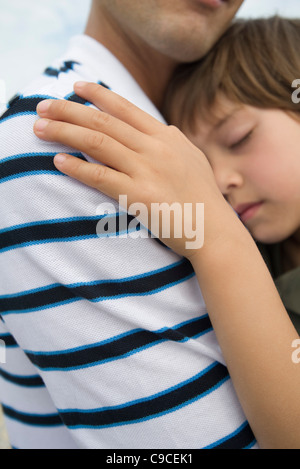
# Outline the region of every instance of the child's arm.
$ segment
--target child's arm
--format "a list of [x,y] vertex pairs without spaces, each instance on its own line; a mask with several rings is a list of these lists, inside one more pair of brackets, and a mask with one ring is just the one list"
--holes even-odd
[[[210,166],[205,156],[176,129],[165,126],[109,91],[97,85],[90,84],[75,89],[78,94],[102,109],[103,113],[74,103],[54,101],[48,110],[43,112],[38,108],[40,116],[50,119],[50,124],[42,131],[35,128],[36,135],[44,140],[61,142],[82,151],[108,166],[87,163],[70,156],[61,164],[56,158],[56,165],[59,170],[118,200],[119,194],[128,196],[128,205],[138,201],[146,206],[150,214],[153,202],[179,203],[182,208],[186,202],[195,207],[198,202],[205,203],[205,232],[204,247],[196,249],[186,247],[186,242],[190,241],[184,231],[182,237],[176,238],[173,230],[169,239],[163,237],[161,230],[155,233],[173,250],[189,259],[194,268],[216,333],[243,408],[259,443],[264,448],[300,448],[300,405],[299,401],[300,379],[300,367],[292,362],[292,343],[298,336],[289,318],[266,266],[252,238],[224,199],[217,186]],[[151,229],[150,219],[139,219]],[[194,213],[194,228],[198,228]]]
[[300,448],[300,404],[299,400],[300,380],[300,364],[293,363],[292,358],[293,351],[292,344],[297,335],[282,303],[264,262],[248,232],[240,229],[240,223],[229,223],[230,214],[220,213],[216,221],[222,231],[222,236],[212,244],[207,243],[191,260],[198,279],[209,314],[241,404],[258,441],[262,448]]

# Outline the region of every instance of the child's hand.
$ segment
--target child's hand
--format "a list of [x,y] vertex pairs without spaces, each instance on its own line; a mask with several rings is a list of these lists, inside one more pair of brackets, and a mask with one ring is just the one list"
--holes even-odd
[[[75,84],[75,92],[102,110],[103,112],[75,103],[64,100],[47,100],[38,105],[37,110],[40,117],[47,118],[36,122],[34,129],[35,133],[41,139],[58,142],[76,149],[87,154],[104,165],[92,164],[68,155],[56,156],[54,161],[57,169],[89,186],[95,188],[118,201],[120,195],[126,195],[128,204],[124,209],[130,209],[129,205],[137,202],[147,207],[148,211],[147,219],[142,215],[137,217],[147,228],[173,250],[179,254],[189,258],[195,253],[195,248],[189,249],[186,243],[192,240],[185,233],[186,229],[195,230],[203,229],[203,218],[200,227],[196,215],[196,204],[205,203],[205,223],[211,217],[217,216],[217,211],[223,210],[226,203],[217,187],[211,167],[204,154],[191,143],[177,128],[163,124],[114,93],[99,85],[90,83]],[[182,228],[182,236],[178,238],[174,231],[174,220],[171,221],[170,237],[166,237],[162,232],[163,226],[151,225],[150,216],[157,210],[152,203],[167,203],[170,208],[174,202],[181,205],[183,221],[177,214],[174,219],[178,229]],[[193,223],[185,217],[189,214],[184,211],[184,204],[189,204],[193,209]]]

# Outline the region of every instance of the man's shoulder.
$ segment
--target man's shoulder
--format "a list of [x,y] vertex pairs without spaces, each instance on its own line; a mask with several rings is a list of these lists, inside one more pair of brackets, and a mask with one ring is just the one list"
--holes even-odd
[[[73,86],[75,82],[83,79],[93,81],[95,77],[86,74],[82,65],[75,61],[62,61],[56,62],[56,66],[51,66],[45,69],[43,73],[38,76],[11,98],[7,104],[6,109],[0,118],[0,124],[16,117],[36,115],[36,107],[39,102],[45,99],[66,99],[81,102],[83,101],[73,92]],[[19,120],[19,124],[23,122],[27,122],[23,120]]]
[[[24,156],[30,156],[52,152],[54,145],[48,142],[44,142],[37,138],[33,131],[34,124],[38,117],[36,110],[38,103],[46,99],[61,99],[68,100],[84,104],[89,104],[74,93],[73,87],[75,82],[82,80],[99,82],[95,76],[87,68],[77,61],[71,60],[58,59],[50,66],[10,99],[3,114],[0,117],[0,129],[1,151],[0,155],[1,175],[1,180],[4,176],[5,168],[12,165],[12,159],[25,165],[25,161]],[[60,147],[56,147],[55,151],[60,151]],[[30,159],[30,165],[34,163]]]
[[84,71],[79,63],[58,60],[28,84],[8,102],[6,110],[0,118],[0,139],[1,143],[0,162],[0,183],[15,181],[22,181],[33,184],[31,175],[53,175],[57,173],[53,164],[53,158],[56,153],[63,150],[62,146],[51,142],[45,142],[37,138],[33,131],[33,126],[38,117],[36,109],[39,102],[45,99],[67,99],[82,102],[81,98],[75,95],[73,88],[74,83],[83,78]]

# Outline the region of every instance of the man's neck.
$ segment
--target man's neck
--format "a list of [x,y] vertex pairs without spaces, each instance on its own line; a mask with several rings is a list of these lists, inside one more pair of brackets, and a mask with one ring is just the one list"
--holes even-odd
[[93,38],[102,44],[124,65],[146,94],[156,106],[159,109],[161,109],[165,90],[172,74],[177,64],[153,49],[139,39],[120,29],[113,19],[103,14],[99,16],[99,11],[93,11],[93,7],[84,33]]

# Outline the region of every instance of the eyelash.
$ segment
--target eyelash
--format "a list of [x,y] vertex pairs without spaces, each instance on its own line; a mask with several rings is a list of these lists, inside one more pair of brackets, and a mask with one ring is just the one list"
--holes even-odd
[[253,132],[253,130],[250,131],[250,132],[245,135],[242,139],[232,145],[230,145],[229,149],[232,150],[233,150],[241,146],[248,141]]

